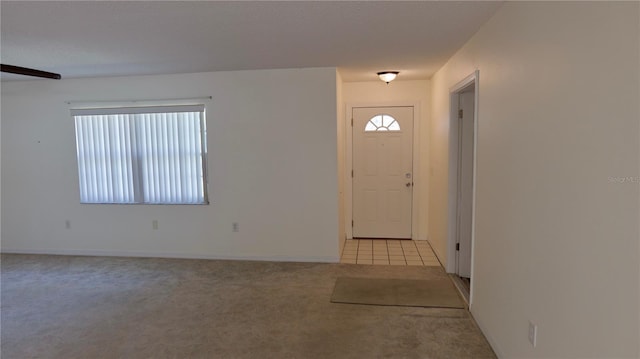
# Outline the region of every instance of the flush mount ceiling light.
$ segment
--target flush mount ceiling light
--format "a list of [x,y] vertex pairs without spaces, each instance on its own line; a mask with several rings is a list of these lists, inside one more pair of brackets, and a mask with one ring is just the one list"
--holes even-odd
[[377,74],[381,80],[389,84],[389,82],[393,81],[399,73],[398,71],[384,71],[382,72],[378,72]]

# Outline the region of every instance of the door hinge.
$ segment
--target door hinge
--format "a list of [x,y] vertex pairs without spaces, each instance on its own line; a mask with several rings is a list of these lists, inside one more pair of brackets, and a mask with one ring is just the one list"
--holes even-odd
[[351,174],[352,179],[354,176],[354,172],[352,169]]
[[458,114],[459,118],[462,119],[463,117],[463,110],[461,109],[459,109]]
[[351,125],[353,128],[353,123],[354,121],[352,117],[351,121]]
[[456,251],[459,251],[460,249],[460,243],[456,243]]
[[354,226],[354,221],[353,219],[351,223],[352,227]]

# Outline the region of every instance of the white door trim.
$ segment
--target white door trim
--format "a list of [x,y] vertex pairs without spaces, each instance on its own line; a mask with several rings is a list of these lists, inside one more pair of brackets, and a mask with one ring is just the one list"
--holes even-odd
[[457,227],[456,221],[457,213],[457,201],[458,143],[458,94],[464,89],[472,84],[474,87],[474,135],[473,158],[473,175],[471,227],[471,287],[469,301],[469,305],[471,308],[473,298],[474,286],[474,262],[476,202],[477,149],[478,127],[479,89],[479,69],[475,71],[450,88],[449,147],[448,214],[448,229],[447,262],[446,271],[449,273],[456,273],[456,249]]
[[419,194],[422,189],[420,185],[419,160],[419,148],[420,118],[421,120],[419,102],[380,102],[370,103],[346,103],[345,121],[346,147],[345,175],[344,179],[345,183],[345,226],[347,239],[353,239],[352,223],[353,205],[353,190],[351,174],[353,169],[353,148],[352,117],[353,109],[364,107],[368,108],[375,107],[413,107],[413,121],[414,125],[413,142],[413,180],[414,184],[412,194],[412,200],[411,239],[416,240],[418,235],[418,204]]

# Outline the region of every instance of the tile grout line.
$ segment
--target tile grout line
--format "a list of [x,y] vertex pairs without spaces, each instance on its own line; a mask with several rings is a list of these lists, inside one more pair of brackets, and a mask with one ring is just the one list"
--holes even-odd
[[374,250],[374,244],[373,246],[374,240],[371,240],[371,265],[375,264],[374,263],[374,255],[375,257]]
[[375,263],[375,257],[376,253],[374,251],[374,246],[375,248],[374,243],[375,243],[374,240],[371,240],[372,244],[371,251],[371,264],[374,265]]
[[386,251],[387,255],[388,264],[391,265],[391,263],[389,251],[389,245],[388,240],[385,240]]
[[423,259],[421,254],[420,251],[415,243],[413,243],[414,247],[415,247],[419,257],[420,257],[421,263],[422,261],[422,266],[426,266]]
[[[424,265],[424,262],[423,262],[418,250],[418,249],[414,241],[412,239],[410,247],[411,246],[412,246],[411,251],[415,250],[415,251],[420,259],[421,264]],[[407,262],[408,264],[408,259]]]
[[415,245],[412,240],[411,245],[413,246],[412,250],[414,247],[418,255],[418,258],[419,256],[421,262],[422,262],[419,252],[417,250],[417,246],[415,246]]
[[406,255],[404,251],[404,247],[402,245],[402,241],[399,241],[400,247],[403,253],[403,257],[405,262],[405,265],[409,266],[408,265],[408,261],[407,263]]
[[[414,241],[409,242],[412,244],[410,245],[414,247],[412,248],[410,251],[413,252],[413,248],[417,251],[417,248],[413,242]],[[408,264],[408,259],[407,262]],[[418,255],[419,257],[419,254]]]

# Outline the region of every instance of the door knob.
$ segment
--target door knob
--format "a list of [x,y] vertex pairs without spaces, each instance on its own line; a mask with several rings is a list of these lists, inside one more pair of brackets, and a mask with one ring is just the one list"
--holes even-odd
[[406,185],[407,188],[411,186],[411,182],[407,182]]

